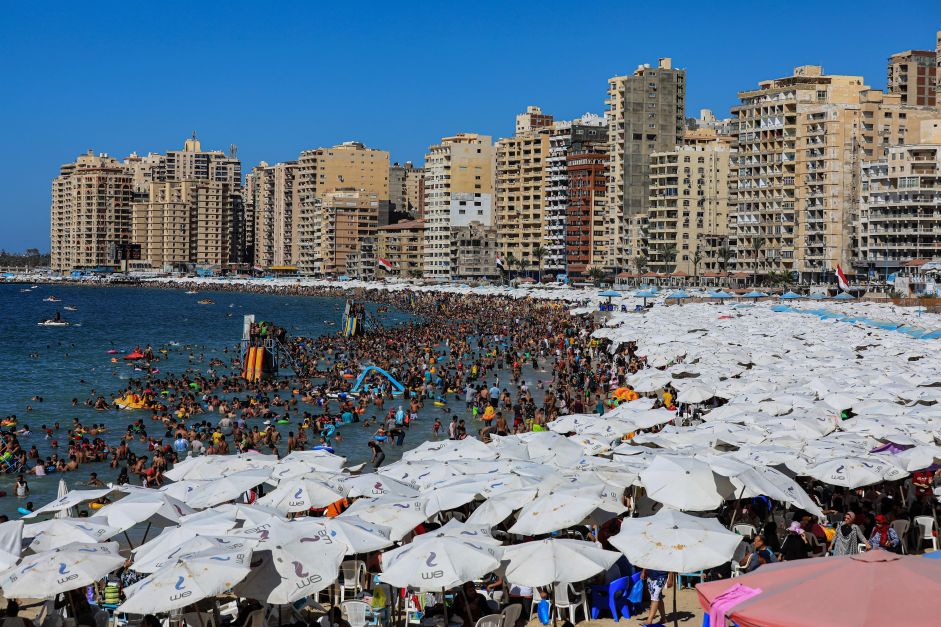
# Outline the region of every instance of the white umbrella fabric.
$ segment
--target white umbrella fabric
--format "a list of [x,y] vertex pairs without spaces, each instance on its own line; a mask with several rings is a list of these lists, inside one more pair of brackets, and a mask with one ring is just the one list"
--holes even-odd
[[549,538],[506,547],[504,551],[504,559],[509,561],[506,571],[506,581],[529,587],[546,586],[556,583],[571,583],[583,581],[611,567],[620,557],[620,553],[604,550],[594,543],[570,539]]
[[1,572],[15,565],[19,558],[22,550],[22,541],[24,525],[24,520],[12,520],[4,523],[0,523],[0,572]]
[[27,556],[19,565],[0,576],[0,586],[7,598],[52,598],[60,593],[86,586],[100,579],[123,564],[124,558],[119,555],[117,542],[98,544],[76,543]]
[[[25,515],[24,518],[34,518],[39,515],[53,512],[60,513],[84,502],[98,499],[112,492],[112,488],[102,488],[104,489],[82,490],[74,490],[70,491],[65,494],[61,494],[54,500],[29,514]],[[65,483],[60,480],[60,493]]]
[[137,524],[148,520],[155,516],[160,516],[173,523],[178,523],[182,517],[195,513],[194,510],[181,501],[163,493],[154,492],[133,492],[122,498],[98,510],[95,517],[105,519],[108,525],[124,532]]
[[182,500],[192,508],[206,508],[239,498],[242,494],[267,481],[271,474],[270,469],[258,468],[252,468],[236,472],[201,486],[191,492]]
[[718,508],[724,501],[718,489],[713,471],[707,464],[695,459],[670,455],[658,455],[640,474],[640,480],[650,498],[676,509],[692,511],[708,511]]
[[333,486],[321,481],[310,479],[288,479],[279,484],[277,488],[257,501],[260,506],[271,508],[283,513],[292,513],[303,512],[313,508],[322,508],[346,496],[346,491]]
[[34,552],[46,551],[64,546],[73,543],[94,543],[103,541],[118,533],[118,529],[108,526],[104,519],[94,518],[53,518],[42,522],[24,526],[23,537],[34,538],[29,546]]
[[420,524],[426,521],[427,517],[424,511],[424,502],[419,499],[410,499],[399,497],[362,498],[356,501],[337,518],[357,517],[368,522],[390,528],[390,538],[394,541],[398,541]]
[[442,536],[431,539],[411,543],[383,554],[383,573],[379,575],[380,580],[399,588],[412,587],[424,590],[440,590],[450,588],[478,578],[497,569],[500,565],[501,547],[487,543],[477,543],[448,536]]

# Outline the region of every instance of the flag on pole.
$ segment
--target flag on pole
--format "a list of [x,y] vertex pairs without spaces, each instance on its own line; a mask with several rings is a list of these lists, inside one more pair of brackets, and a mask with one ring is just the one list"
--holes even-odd
[[845,275],[839,265],[837,265],[836,272],[838,283],[839,288],[844,291],[848,291],[850,287]]
[[378,265],[385,269],[385,270],[390,272],[394,269],[394,264],[388,260],[377,256],[377,261]]
[[501,257],[498,255],[496,258],[496,266],[502,271],[506,271],[506,267]]

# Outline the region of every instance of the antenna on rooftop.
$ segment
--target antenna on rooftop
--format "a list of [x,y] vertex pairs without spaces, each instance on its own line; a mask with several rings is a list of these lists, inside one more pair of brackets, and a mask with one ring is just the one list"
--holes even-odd
[[238,152],[238,148],[236,144],[232,143],[234,144],[230,144],[229,149],[229,155],[231,159],[237,159]]

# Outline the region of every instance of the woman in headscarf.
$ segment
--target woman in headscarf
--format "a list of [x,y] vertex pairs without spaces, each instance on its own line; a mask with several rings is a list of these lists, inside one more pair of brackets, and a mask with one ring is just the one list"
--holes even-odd
[[871,549],[879,548],[886,551],[897,552],[900,546],[900,539],[895,530],[891,527],[887,518],[883,515],[877,515],[875,521],[875,526],[870,537],[869,543]]
[[855,514],[852,512],[846,512],[841,525],[837,526],[836,531],[831,547],[831,553],[833,556],[850,555],[859,553],[859,544],[863,544],[868,546],[868,542],[859,526],[855,524]]

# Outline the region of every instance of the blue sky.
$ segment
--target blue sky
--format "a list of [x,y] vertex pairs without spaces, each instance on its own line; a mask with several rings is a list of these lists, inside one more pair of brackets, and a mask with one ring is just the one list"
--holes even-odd
[[295,158],[300,150],[356,139],[391,152],[393,160],[421,162],[426,147],[442,136],[465,130],[501,137],[512,133],[515,114],[533,103],[562,119],[588,111],[603,113],[607,78],[667,55],[688,72],[687,108],[690,115],[705,107],[726,116],[738,92],[761,80],[786,75],[797,64],[822,64],[829,73],[862,74],[873,87],[884,88],[886,56],[910,48],[932,49],[941,21],[939,0],[747,2],[674,0],[675,14],[646,16],[659,5],[652,2],[368,2],[132,2],[120,2],[6,2],[0,26],[0,123],[2,127],[0,158],[0,247],[10,250],[48,249],[49,187],[61,164],[90,148],[117,156],[176,148],[195,129],[207,149],[238,144],[245,171],[262,159],[271,162]]

